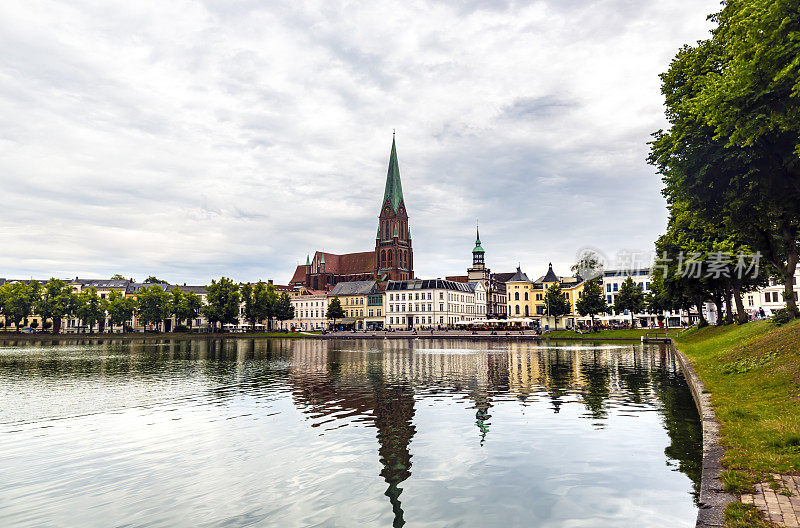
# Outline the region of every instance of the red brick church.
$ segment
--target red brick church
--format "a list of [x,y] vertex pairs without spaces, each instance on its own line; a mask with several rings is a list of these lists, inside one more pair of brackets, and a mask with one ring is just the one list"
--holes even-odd
[[302,286],[317,290],[326,290],[341,282],[367,280],[405,280],[414,278],[413,267],[413,252],[407,211],[404,203],[394,137],[393,137],[385,190],[380,212],[374,250],[355,253],[337,254],[315,251],[313,258],[307,257],[305,265],[298,265],[290,282],[291,286],[297,287]]

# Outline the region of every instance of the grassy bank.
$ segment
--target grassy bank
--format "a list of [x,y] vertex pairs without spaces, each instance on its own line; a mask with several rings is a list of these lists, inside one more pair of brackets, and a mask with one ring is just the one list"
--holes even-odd
[[[614,338],[637,339],[648,333],[652,336],[656,335],[663,336],[665,332],[664,330],[648,329],[640,329],[614,329],[602,330],[598,332],[585,333],[581,334],[573,330],[560,330],[548,332],[547,336],[553,338],[578,338],[595,339]],[[669,336],[677,335],[680,330],[667,330]]]
[[710,393],[720,424],[727,452],[723,462],[729,468],[755,473],[800,471],[800,320],[778,328],[763,320],[740,326],[711,327],[686,331],[675,339],[678,348],[688,356]]
[[[675,337],[676,346],[689,358],[709,393],[719,421],[726,453],[722,461],[728,469],[721,476],[725,488],[734,493],[751,493],[756,482],[772,482],[773,489],[788,495],[772,478],[771,473],[791,473],[800,471],[800,320],[778,328],[765,320],[740,326],[711,327],[688,330]],[[726,507],[725,518],[727,528],[767,528],[775,525],[763,520],[755,505],[733,502]]]

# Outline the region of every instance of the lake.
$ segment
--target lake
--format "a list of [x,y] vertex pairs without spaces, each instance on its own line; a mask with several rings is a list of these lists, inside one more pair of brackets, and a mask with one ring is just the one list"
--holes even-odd
[[95,340],[34,343],[0,342],[0,527],[242,527],[246,526],[383,527],[694,527],[702,456],[700,421],[687,384],[668,345],[521,341],[248,339],[151,341]]

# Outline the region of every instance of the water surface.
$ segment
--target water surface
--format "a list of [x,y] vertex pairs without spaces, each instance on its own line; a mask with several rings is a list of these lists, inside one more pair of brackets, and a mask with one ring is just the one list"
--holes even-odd
[[691,395],[671,352],[663,345],[471,342],[436,340],[322,341],[312,340],[201,340],[148,342],[94,341],[35,344],[0,343],[0,526],[163,527],[319,526],[498,527],[694,527],[701,462],[701,429]]

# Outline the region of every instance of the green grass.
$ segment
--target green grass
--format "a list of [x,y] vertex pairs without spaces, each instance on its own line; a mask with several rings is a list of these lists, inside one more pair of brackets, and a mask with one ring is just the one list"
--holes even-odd
[[[657,335],[663,337],[665,332],[663,329],[615,329],[602,330],[598,332],[594,332],[581,334],[576,331],[570,330],[559,330],[546,333],[547,337],[556,338],[562,337],[595,339],[614,338],[638,339],[642,336],[649,333],[653,337]],[[667,330],[670,336],[675,335],[680,331],[679,330]]]
[[687,355],[709,392],[721,426],[722,440],[727,450],[722,463],[729,469],[742,471],[747,474],[739,477],[727,476],[731,488],[739,492],[755,475],[762,479],[769,472],[783,473],[800,470],[800,320],[778,328],[765,320],[738,326],[733,325],[687,330],[674,339],[679,349]]
[[740,502],[732,502],[726,508],[724,515],[726,524],[726,528],[774,528],[776,525],[762,518],[758,509],[753,504],[744,504]]

